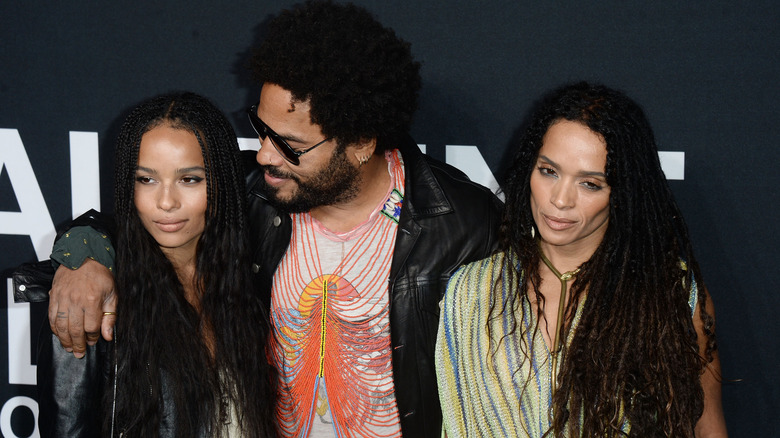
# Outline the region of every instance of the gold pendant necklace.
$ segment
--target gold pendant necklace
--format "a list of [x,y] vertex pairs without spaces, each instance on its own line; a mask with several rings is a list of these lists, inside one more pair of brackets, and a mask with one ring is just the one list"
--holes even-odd
[[565,307],[565,300],[567,288],[567,282],[580,272],[580,268],[562,274],[556,269],[545,255],[541,246],[541,241],[539,241],[539,251],[541,259],[545,264],[558,278],[561,282],[561,290],[558,307],[558,316],[555,329],[553,341],[553,347],[551,351],[552,359],[552,394],[554,394],[557,388],[557,364],[562,325]]

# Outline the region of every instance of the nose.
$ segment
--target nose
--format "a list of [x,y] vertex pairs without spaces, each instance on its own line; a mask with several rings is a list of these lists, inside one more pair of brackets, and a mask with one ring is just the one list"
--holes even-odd
[[164,211],[171,211],[176,209],[180,207],[180,203],[177,191],[175,187],[171,185],[165,185],[160,188],[157,200],[157,204],[158,208]]
[[556,207],[561,210],[573,207],[576,199],[576,188],[571,184],[569,184],[562,180],[559,180],[552,188],[550,202]]
[[261,140],[261,146],[256,155],[256,160],[259,164],[264,165],[278,166],[282,165],[285,160],[284,159],[276,148],[271,142],[270,136],[265,137],[267,138]]

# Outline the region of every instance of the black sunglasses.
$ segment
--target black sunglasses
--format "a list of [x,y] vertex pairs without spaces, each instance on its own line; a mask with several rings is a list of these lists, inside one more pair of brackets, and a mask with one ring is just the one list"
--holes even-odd
[[257,105],[252,105],[247,111],[250,122],[252,126],[261,140],[265,140],[266,137],[270,137],[272,143],[278,152],[289,162],[294,165],[299,165],[300,161],[300,156],[308,152],[330,140],[332,138],[327,138],[320,142],[310,147],[303,149],[294,149],[282,138],[265,124],[257,115]]

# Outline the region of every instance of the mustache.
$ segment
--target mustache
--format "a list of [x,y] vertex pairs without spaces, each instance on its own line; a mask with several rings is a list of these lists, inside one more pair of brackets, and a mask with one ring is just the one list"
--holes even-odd
[[268,165],[260,165],[261,169],[269,175],[276,178],[280,178],[291,179],[297,182],[297,178],[293,175],[289,173],[285,172],[281,170],[277,167]]

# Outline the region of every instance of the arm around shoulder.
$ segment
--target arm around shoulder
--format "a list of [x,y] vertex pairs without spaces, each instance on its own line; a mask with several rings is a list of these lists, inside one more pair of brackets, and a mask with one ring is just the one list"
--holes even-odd
[[86,345],[94,345],[100,335],[101,328],[105,339],[111,339],[115,317],[113,313],[105,318],[103,312],[115,312],[115,307],[113,273],[114,251],[109,236],[113,226],[109,217],[91,210],[72,222],[66,231],[60,233],[53,249],[52,260],[60,264],[55,273],[50,294],[48,317],[52,332],[58,337],[66,351],[72,351],[76,357],[83,357]]

